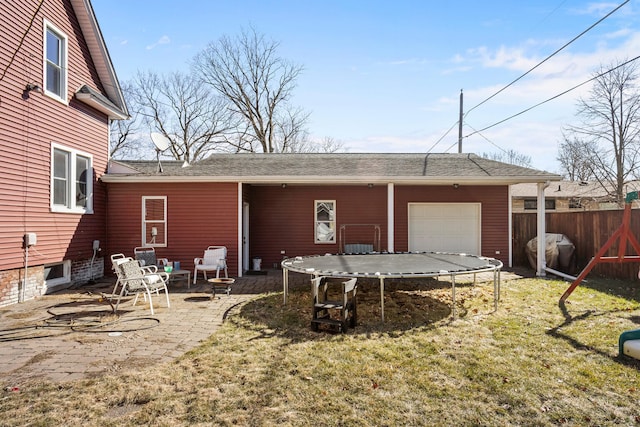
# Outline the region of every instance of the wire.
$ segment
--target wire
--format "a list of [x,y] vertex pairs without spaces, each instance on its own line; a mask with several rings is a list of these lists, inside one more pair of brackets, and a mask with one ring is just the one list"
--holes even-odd
[[626,0],[621,4],[611,11],[606,15],[575,37],[554,52],[536,65],[514,80],[501,89],[496,92],[467,111],[464,115],[465,116],[475,109],[487,102],[514,84],[536,69],[582,36],[592,29],[629,2],[631,0]]
[[525,113],[539,106],[551,101],[572,91],[603,76],[609,73],[634,61],[640,59],[640,54],[632,59],[629,60],[613,68],[601,73],[596,75],[589,79],[562,92],[556,95],[530,107],[497,122],[491,125],[487,126],[483,128],[478,131],[475,131],[465,136],[464,138],[474,135],[496,126]]
[[35,19],[41,8],[45,0],[41,0],[32,16],[28,26],[21,38],[7,65],[3,71],[0,77],[1,82],[4,78],[8,70],[11,66],[14,61],[17,54],[21,48],[24,43],[26,37],[34,23]]
[[437,140],[427,151],[427,153],[429,153],[446,137],[457,124],[458,126],[459,121],[457,121]]

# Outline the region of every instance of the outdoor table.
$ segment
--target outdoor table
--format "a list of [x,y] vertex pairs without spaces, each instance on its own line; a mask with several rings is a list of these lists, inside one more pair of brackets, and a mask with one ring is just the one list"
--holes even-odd
[[169,281],[171,282],[186,278],[188,286],[189,289],[190,287],[191,281],[190,276],[191,278],[191,271],[189,270],[177,270],[173,269],[169,274]]
[[235,282],[235,278],[212,278],[207,280],[212,284],[212,298],[214,298],[217,290],[224,292],[229,295],[231,291],[231,285]]

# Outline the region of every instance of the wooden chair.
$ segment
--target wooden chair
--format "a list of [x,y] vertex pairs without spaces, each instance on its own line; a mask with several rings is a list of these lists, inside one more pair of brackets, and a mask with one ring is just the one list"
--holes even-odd
[[318,331],[321,324],[338,327],[341,332],[346,332],[348,326],[355,327],[357,323],[357,310],[356,297],[357,291],[356,278],[345,280],[346,279],[327,277],[317,277],[312,280],[313,298],[313,317],[311,323],[312,330]]

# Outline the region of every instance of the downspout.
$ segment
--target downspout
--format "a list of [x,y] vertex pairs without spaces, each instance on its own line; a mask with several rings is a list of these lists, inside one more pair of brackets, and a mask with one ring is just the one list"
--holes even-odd
[[544,191],[550,184],[549,180],[543,183],[539,182],[537,185],[538,192],[537,193],[537,263],[536,274],[538,277],[542,277],[546,276],[546,253],[545,249],[546,243],[546,233],[545,210],[545,198]]

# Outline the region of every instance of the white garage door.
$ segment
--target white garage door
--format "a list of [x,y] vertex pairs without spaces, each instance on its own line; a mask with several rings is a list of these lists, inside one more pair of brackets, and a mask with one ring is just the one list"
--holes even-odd
[[480,255],[480,213],[481,205],[477,203],[409,203],[409,251],[434,251],[464,253]]

